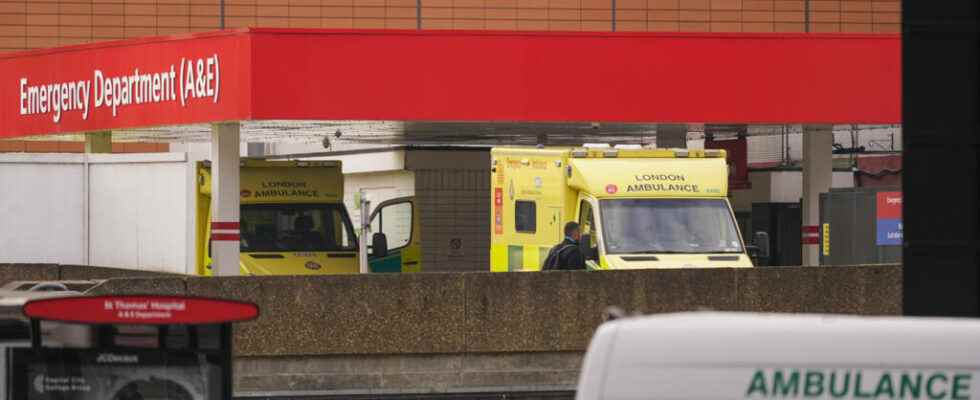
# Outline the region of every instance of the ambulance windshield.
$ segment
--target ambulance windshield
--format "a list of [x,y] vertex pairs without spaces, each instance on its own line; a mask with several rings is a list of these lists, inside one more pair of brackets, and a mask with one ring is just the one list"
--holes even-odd
[[344,207],[336,204],[262,204],[258,205],[243,205],[241,209],[241,252],[303,252],[326,251],[351,251],[356,249],[352,226]]
[[608,254],[649,253],[671,254],[726,253],[741,253],[743,250],[734,220],[725,201],[721,199],[613,199],[600,201],[600,205],[604,243]]

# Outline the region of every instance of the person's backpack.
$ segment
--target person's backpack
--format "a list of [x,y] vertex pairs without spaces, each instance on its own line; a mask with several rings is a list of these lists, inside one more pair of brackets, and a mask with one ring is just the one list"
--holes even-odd
[[542,270],[558,270],[564,266],[559,265],[561,253],[576,246],[572,244],[562,243],[557,245],[551,249],[546,257],[542,266]]

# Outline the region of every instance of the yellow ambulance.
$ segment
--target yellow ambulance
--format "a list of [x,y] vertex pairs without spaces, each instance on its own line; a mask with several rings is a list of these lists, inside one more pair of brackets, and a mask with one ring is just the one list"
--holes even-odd
[[[343,201],[344,185],[340,161],[285,161],[243,160],[240,167],[240,266],[242,275],[278,275],[353,274],[359,272],[357,235]],[[421,268],[418,214],[412,198],[403,198],[380,203],[372,216],[374,231],[373,243],[377,248],[368,256],[371,272],[418,272]],[[210,236],[211,172],[209,162],[199,162],[197,166],[196,200],[197,274],[212,275]]]
[[505,147],[492,149],[491,157],[491,271],[539,271],[549,249],[563,239],[563,225],[569,221],[579,222],[582,230],[582,246],[589,269],[748,267],[753,266],[727,198],[728,172],[724,150],[577,148],[535,148]]

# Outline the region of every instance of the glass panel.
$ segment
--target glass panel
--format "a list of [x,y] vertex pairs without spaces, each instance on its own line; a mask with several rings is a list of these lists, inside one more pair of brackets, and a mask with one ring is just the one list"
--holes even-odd
[[595,224],[591,205],[589,202],[582,200],[580,207],[579,221],[581,233],[584,235],[591,235],[589,246],[594,247],[597,240],[594,234],[593,229]]
[[340,249],[352,249],[357,247],[353,239],[355,237],[352,228],[349,224],[345,225],[344,223],[338,223],[338,221],[347,221],[347,215],[340,208],[336,208],[332,211],[333,215],[331,220],[333,221],[334,233],[339,239],[338,244]]
[[241,225],[241,252],[329,251],[354,250],[353,230],[345,209],[341,205],[331,204],[271,204],[267,205],[250,205],[242,206]]
[[412,229],[412,220],[413,214],[411,202],[400,202],[384,206],[379,212],[372,225],[377,224],[379,230],[373,232],[383,232],[386,236],[388,249],[391,250],[401,248],[408,245],[411,239]]
[[602,200],[600,204],[603,221],[605,244],[608,253],[742,253],[742,247],[734,220],[725,200],[679,199],[618,199],[616,200]]
[[532,233],[536,232],[536,204],[532,201],[517,201],[515,205],[515,230],[518,232],[523,232]]

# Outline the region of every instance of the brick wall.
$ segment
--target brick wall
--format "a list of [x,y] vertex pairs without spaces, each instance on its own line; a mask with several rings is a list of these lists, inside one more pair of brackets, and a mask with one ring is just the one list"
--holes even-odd
[[[415,194],[421,216],[423,270],[428,271],[489,271],[490,200],[489,151],[427,151],[413,150],[406,153],[406,168],[415,172]],[[453,239],[458,239],[461,246],[457,249],[452,249]]]
[[[60,141],[33,141],[11,140],[0,140],[0,153],[6,152],[27,153],[84,153],[84,142]],[[169,151],[169,145],[165,143],[112,143],[112,153],[140,153],[163,152]]]
[[417,25],[416,14],[416,0],[255,0],[231,1],[236,4],[228,3],[226,25],[230,27],[254,27],[325,28],[407,29],[415,29]]
[[[421,214],[422,247],[422,257],[425,271],[489,271],[489,189],[490,178],[488,169],[480,170],[453,169],[448,167],[443,169],[423,169],[415,171],[416,185],[415,191]],[[461,247],[457,249],[450,248],[454,239],[458,239]]]
[[0,0],[0,49],[9,50],[30,49],[135,37],[213,30],[218,28],[219,0]]
[[[814,32],[900,32],[900,0],[485,0],[225,0],[225,22],[228,27],[360,28],[414,29],[417,25],[416,5],[421,3],[422,29],[451,29],[609,31],[612,27],[614,1],[616,26],[618,31],[803,32],[807,18],[806,4],[809,3],[809,29]],[[219,28],[219,0],[0,0],[0,51],[22,50],[143,36],[214,30]]]

